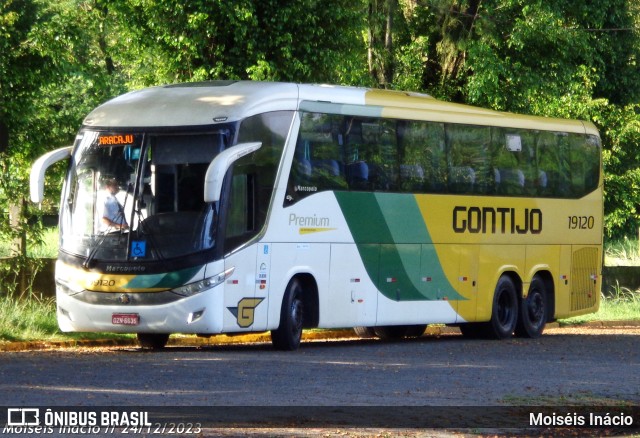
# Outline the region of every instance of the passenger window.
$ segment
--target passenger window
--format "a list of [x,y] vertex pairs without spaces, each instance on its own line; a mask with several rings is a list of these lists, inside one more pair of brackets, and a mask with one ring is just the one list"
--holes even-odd
[[534,183],[534,177],[531,167],[531,136],[525,131],[511,129],[493,128],[494,152],[492,163],[495,181],[495,193],[499,195],[514,196],[523,196]]
[[483,194],[493,191],[495,176],[489,158],[489,149],[491,142],[491,131],[489,127],[446,124],[446,141],[449,153],[449,164],[448,187],[450,192],[455,193]]
[[346,117],[346,137],[345,153],[347,170],[346,174],[350,190],[392,191],[396,189],[395,185],[397,172],[397,152],[396,121],[391,119],[372,119],[352,118]]
[[415,121],[399,122],[398,131],[400,158],[399,192],[438,193],[445,190],[447,182],[447,172],[444,128],[444,124],[440,123]]
[[599,181],[599,146],[596,137],[590,136],[586,137],[582,135],[572,134],[569,136],[571,163],[571,183],[574,196],[579,197],[583,196],[596,188]]

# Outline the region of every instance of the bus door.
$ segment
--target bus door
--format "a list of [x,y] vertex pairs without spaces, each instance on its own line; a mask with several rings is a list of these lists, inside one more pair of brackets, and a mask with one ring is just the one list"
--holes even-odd
[[249,246],[228,256],[225,260],[225,269],[234,268],[234,272],[227,280],[225,286],[223,328],[223,332],[261,331],[265,330],[267,321],[267,302],[266,297],[268,292],[270,261],[270,246],[266,244],[249,245]]

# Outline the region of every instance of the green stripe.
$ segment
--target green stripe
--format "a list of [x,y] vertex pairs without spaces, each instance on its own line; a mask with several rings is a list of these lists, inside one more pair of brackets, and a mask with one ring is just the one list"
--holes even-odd
[[[335,196],[346,220],[370,279],[384,296],[397,301],[428,300],[439,300],[445,297],[450,300],[465,299],[451,286],[444,273],[414,195],[403,194],[353,192],[336,192]],[[422,281],[428,277],[429,281]]]
[[131,289],[151,289],[155,288],[172,289],[187,284],[202,267],[201,266],[197,266],[178,271],[166,273],[149,275],[139,275],[134,278],[124,287]]

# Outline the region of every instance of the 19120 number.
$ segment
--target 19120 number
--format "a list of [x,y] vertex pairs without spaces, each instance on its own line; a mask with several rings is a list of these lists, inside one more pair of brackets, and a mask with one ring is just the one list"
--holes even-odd
[[568,225],[569,229],[593,229],[595,224],[595,220],[594,216],[568,216]]

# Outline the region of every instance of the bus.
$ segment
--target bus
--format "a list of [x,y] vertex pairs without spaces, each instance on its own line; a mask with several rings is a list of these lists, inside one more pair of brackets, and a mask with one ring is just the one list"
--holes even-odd
[[518,115],[440,101],[426,94],[340,86],[242,81],[217,81],[160,86],[130,92],[100,105],[85,118],[73,145],[42,155],[31,167],[31,200],[42,202],[45,170],[57,161],[69,160],[60,200],[60,247],[55,271],[57,318],[61,330],[136,333],[142,348],[163,349],[172,333],[211,335],[270,331],[275,349],[297,350],[304,328],[355,328],[358,335],[392,339],[421,336],[429,323],[458,326],[464,336],[502,339],[514,336],[537,338],[549,321],[596,311],[600,301],[603,212],[603,184],[600,135],[590,122]]

